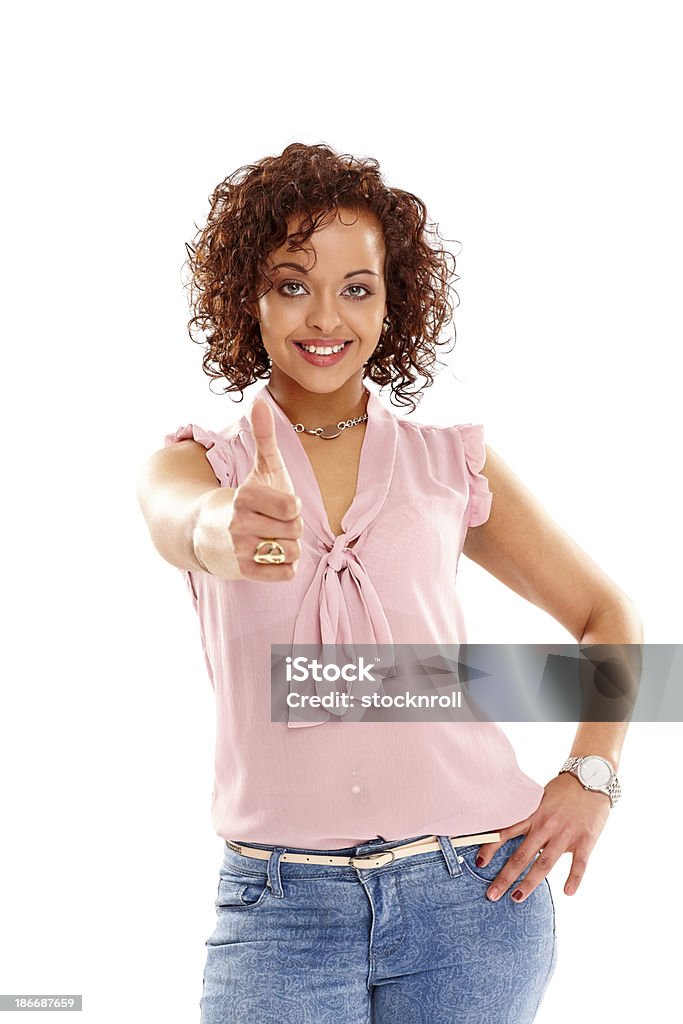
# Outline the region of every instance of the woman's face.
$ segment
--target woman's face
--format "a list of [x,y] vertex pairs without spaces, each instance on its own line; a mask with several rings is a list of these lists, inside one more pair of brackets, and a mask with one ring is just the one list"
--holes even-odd
[[[263,344],[272,362],[271,378],[275,384],[282,373],[310,392],[333,393],[355,376],[363,377],[362,369],[378,343],[387,311],[384,271],[385,247],[381,226],[369,213],[343,210],[343,223],[337,216],[317,230],[310,239],[305,253],[288,251],[285,244],[270,253],[266,267],[274,285],[259,301],[256,307]],[[341,354],[306,356],[299,343],[332,349],[346,342]],[[299,220],[288,222],[288,234],[299,228]]]

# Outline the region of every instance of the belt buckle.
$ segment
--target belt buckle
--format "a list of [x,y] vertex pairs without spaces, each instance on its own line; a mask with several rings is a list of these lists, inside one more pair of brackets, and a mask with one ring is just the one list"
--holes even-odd
[[[363,855],[356,855],[350,858],[350,866],[355,867],[357,866],[352,862],[355,860],[364,860],[373,859],[387,855],[390,855],[390,860],[385,863],[387,864],[391,864],[395,858],[395,854],[393,849],[376,853],[367,853]],[[381,864],[377,867],[386,866],[385,864]]]

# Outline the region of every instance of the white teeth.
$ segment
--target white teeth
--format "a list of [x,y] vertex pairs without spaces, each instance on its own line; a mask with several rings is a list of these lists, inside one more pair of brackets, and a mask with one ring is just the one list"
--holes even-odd
[[341,345],[330,347],[331,346],[321,347],[302,345],[300,347],[308,352],[321,355],[327,355],[336,353],[342,350],[346,343],[339,344]]

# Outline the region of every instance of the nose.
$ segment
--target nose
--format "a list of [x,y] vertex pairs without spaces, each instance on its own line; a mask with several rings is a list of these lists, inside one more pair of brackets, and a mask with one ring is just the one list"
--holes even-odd
[[336,299],[333,297],[326,298],[321,296],[314,305],[306,321],[307,327],[319,330],[326,336],[335,336],[335,331],[342,323],[342,319],[336,307]]

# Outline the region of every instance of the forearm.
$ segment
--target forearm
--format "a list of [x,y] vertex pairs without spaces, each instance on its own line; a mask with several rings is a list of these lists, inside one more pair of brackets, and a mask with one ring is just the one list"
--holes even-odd
[[228,526],[235,489],[221,487],[200,497],[192,513],[189,525],[193,560],[199,563],[199,567],[204,571],[229,581],[243,579],[241,574],[228,532]]
[[579,724],[569,756],[581,756],[591,754],[597,754],[610,761],[614,768],[618,772],[622,748],[629,722],[599,723],[586,722]]
[[[218,502],[224,507],[227,488],[213,487],[208,490],[197,483],[186,483],[181,487],[156,490],[153,500],[141,501],[151,537],[155,547],[161,556],[171,564],[181,569],[200,571],[209,571],[203,564],[205,560],[200,549],[206,546],[206,523],[213,518],[210,513]],[[211,557],[210,546],[206,557]]]
[[188,440],[154,453],[142,466],[137,483],[138,499],[154,545],[164,559],[179,569],[216,572],[225,578],[230,578],[232,553],[228,530],[235,490],[218,485],[214,472],[207,462],[204,449],[194,441]]
[[[630,601],[624,600],[599,609],[591,617],[579,642],[581,646],[600,645],[639,645],[643,643],[643,626],[637,611]],[[609,759],[617,772],[629,721],[586,721],[579,724],[570,752],[571,757],[589,754],[597,754]]]

